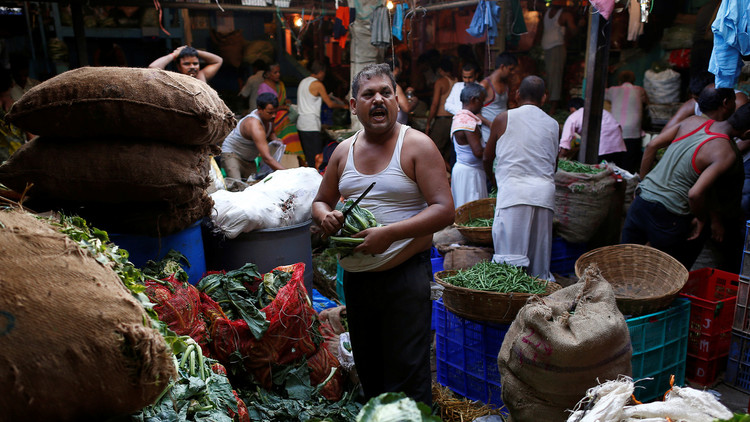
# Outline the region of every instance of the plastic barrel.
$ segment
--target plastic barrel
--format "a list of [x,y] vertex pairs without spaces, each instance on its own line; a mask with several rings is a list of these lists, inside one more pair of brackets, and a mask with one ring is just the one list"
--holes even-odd
[[206,271],[206,264],[201,226],[201,220],[180,232],[159,238],[141,235],[118,234],[114,233],[109,234],[110,240],[121,248],[127,250],[130,255],[129,260],[138,268],[143,268],[149,260],[158,260],[162,258],[172,249],[182,253],[188,260],[190,267],[185,269],[188,275],[190,284],[197,284]]
[[312,292],[313,283],[312,250],[310,228],[312,219],[299,224],[285,227],[264,229],[243,233],[233,239],[226,239],[214,234],[206,233],[204,242],[207,268],[212,271],[231,271],[242,267],[247,263],[254,263],[263,274],[276,267],[301,262],[305,263],[304,283],[309,296]]

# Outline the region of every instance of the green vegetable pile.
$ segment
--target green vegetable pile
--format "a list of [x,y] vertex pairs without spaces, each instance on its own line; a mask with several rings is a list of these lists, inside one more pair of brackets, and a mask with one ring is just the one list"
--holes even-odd
[[[334,248],[336,252],[343,256],[351,254],[353,249],[364,242],[364,238],[353,238],[352,235],[369,228],[381,226],[370,211],[355,205],[347,215],[341,230],[342,236],[333,236],[329,238],[329,247]],[[337,209],[342,211],[350,208],[355,201],[350,199],[343,204],[338,203]]]
[[494,218],[473,218],[461,224],[461,226],[468,227],[492,227]]
[[731,419],[725,420],[718,420],[717,418],[716,422],[750,422],[750,414],[738,414],[736,413]]
[[454,275],[446,277],[442,280],[455,286],[484,291],[504,293],[508,293],[513,292],[518,293],[541,294],[546,293],[547,282],[530,276],[526,274],[523,268],[505,263],[495,263],[482,261],[467,269],[460,270]]
[[598,168],[594,166],[581,163],[577,161],[563,160],[558,160],[558,168],[564,171],[574,173],[596,174],[606,170],[603,168]]

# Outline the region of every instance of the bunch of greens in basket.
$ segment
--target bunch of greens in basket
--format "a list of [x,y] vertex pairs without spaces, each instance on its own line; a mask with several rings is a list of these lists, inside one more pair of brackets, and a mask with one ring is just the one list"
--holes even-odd
[[467,269],[458,270],[455,274],[443,278],[444,282],[460,287],[477,290],[504,293],[518,293],[541,294],[546,293],[547,282],[528,275],[523,268],[505,263],[497,263],[482,261]]
[[472,218],[467,221],[461,224],[461,226],[468,227],[475,227],[479,228],[486,227],[492,227],[494,218]]
[[596,166],[584,164],[577,161],[563,160],[558,160],[558,169],[568,172],[575,173],[596,174],[601,172],[605,170],[604,168],[600,168]]

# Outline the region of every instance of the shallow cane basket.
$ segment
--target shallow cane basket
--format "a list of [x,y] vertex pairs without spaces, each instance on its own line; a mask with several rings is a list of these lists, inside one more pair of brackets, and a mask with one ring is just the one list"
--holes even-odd
[[660,311],[668,307],[686,283],[688,279],[688,271],[681,263],[669,255],[652,247],[634,244],[621,244],[598,248],[586,253],[579,257],[575,264],[575,273],[579,278],[588,266],[593,263],[597,264],[603,277],[613,286],[618,307],[624,315],[638,316]]
[[484,198],[469,202],[461,206],[455,210],[455,221],[454,225],[465,238],[473,244],[486,245],[493,245],[492,232],[492,227],[472,227],[464,226],[463,224],[474,218],[493,218],[495,209],[496,198]]
[[[503,324],[510,324],[515,318],[518,312],[526,303],[528,299],[535,295],[526,293],[502,293],[477,290],[460,287],[447,283],[442,279],[456,274],[458,270],[444,270],[434,274],[435,281],[445,288],[442,295],[444,306],[454,314],[466,319]],[[545,296],[562,288],[558,283],[549,282],[545,293],[537,296]]]

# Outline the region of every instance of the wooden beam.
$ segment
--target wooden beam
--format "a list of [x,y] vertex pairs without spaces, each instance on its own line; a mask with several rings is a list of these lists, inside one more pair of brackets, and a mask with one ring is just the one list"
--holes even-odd
[[86,38],[84,20],[81,1],[72,1],[70,4],[73,23],[73,28],[78,56],[78,67],[89,66],[88,58]]
[[611,28],[611,23],[604,18],[597,12],[590,15],[586,59],[585,99],[582,136],[578,160],[583,163],[594,164],[598,162],[598,156],[604,101],[604,95],[606,86]]

